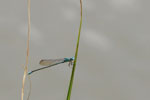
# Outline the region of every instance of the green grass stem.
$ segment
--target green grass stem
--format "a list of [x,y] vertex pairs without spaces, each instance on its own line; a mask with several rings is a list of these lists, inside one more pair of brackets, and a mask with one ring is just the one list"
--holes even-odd
[[81,14],[80,23],[78,35],[77,45],[76,46],[75,58],[73,66],[71,75],[70,82],[68,90],[68,92],[66,100],[70,100],[71,96],[72,89],[74,77],[76,66],[77,59],[78,53],[79,43],[81,30],[82,24],[82,0],[80,0],[80,11],[81,9],[80,14]]

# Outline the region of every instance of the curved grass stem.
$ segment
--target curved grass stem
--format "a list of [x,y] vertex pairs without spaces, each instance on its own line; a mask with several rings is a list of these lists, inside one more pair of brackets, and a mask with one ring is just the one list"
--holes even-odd
[[78,54],[78,50],[79,46],[80,36],[82,24],[82,0],[80,0],[80,16],[81,14],[80,19],[80,23],[78,35],[78,38],[76,47],[75,58],[74,62],[71,76],[70,80],[69,89],[68,87],[68,92],[66,100],[70,100],[71,96],[72,89],[74,77],[76,66],[77,58]]

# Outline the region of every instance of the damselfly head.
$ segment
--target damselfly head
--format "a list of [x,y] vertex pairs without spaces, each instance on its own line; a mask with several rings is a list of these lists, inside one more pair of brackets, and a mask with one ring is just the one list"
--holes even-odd
[[70,60],[72,61],[76,58],[73,57],[71,57]]

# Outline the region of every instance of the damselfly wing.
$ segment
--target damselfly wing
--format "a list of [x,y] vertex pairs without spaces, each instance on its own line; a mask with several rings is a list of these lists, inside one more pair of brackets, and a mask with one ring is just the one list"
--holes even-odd
[[43,59],[38,63],[43,66],[47,66],[54,65],[55,64],[64,62],[64,58],[62,59]]

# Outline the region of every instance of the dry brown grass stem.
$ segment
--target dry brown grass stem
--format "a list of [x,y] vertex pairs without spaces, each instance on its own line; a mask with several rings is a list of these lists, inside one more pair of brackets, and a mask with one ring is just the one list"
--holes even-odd
[[30,25],[31,27],[30,22],[30,0],[28,0],[28,31],[27,44],[27,48],[26,55],[27,53],[26,57],[26,61],[25,65],[23,78],[22,83],[22,87],[21,96],[21,100],[23,100],[24,96],[24,90],[25,82],[27,74],[28,67],[29,57],[29,47],[30,33]]

